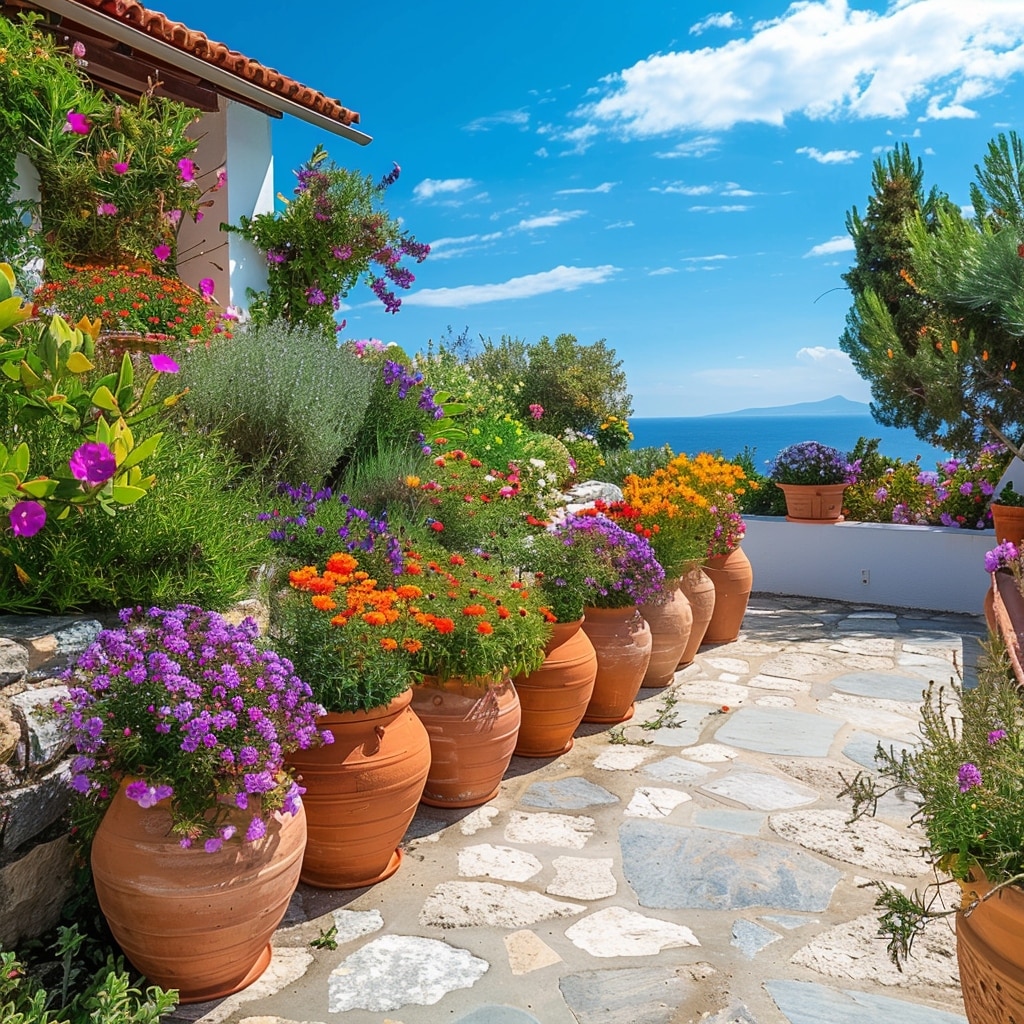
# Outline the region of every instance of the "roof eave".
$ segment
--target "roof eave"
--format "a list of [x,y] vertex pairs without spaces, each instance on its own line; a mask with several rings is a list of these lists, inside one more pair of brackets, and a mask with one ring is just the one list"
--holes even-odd
[[293,116],[317,127],[365,146],[372,141],[372,137],[352,127],[309,108],[271,90],[264,89],[243,78],[151,36],[102,12],[68,0],[32,0],[37,6],[87,26],[152,57],[208,81],[214,86],[239,95],[270,109]]

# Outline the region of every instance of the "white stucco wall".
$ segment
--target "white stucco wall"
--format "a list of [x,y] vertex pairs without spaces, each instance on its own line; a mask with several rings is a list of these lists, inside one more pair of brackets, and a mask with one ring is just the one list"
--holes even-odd
[[833,599],[850,602],[952,612],[981,613],[990,578],[984,571],[984,553],[996,545],[992,530],[972,531],[926,526],[904,526],[855,522],[821,526],[786,522],[782,517],[746,516],[747,532],[742,545],[754,568],[754,592]]

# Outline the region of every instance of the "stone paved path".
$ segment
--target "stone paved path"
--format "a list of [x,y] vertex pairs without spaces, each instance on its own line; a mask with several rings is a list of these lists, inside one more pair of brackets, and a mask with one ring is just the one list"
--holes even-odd
[[[908,827],[911,805],[894,795],[881,804],[877,818],[846,826],[849,805],[836,799],[843,776],[871,766],[876,744],[913,744],[922,690],[930,679],[944,682],[961,670],[970,681],[985,623],[979,617],[858,608],[827,602],[755,597],[738,642],[705,648],[666,690],[642,690],[634,720],[621,729],[583,725],[571,752],[553,761],[515,758],[497,799],[469,812],[421,808],[407,837],[404,862],[394,877],[370,889],[331,893],[301,886],[276,937],[273,965],[254,987],[227,1000],[179,1009],[177,1021],[345,1024],[830,1024],[964,1024],[951,928],[941,922],[917,940],[913,961],[900,973],[890,964],[876,932],[871,878],[921,888],[931,879],[918,832]],[[337,949],[309,945],[334,925]]]

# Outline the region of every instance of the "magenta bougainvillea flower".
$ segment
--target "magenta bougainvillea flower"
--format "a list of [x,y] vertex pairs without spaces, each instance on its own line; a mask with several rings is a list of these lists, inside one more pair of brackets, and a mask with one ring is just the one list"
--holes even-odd
[[99,486],[111,479],[116,471],[116,461],[113,453],[105,443],[88,442],[83,444],[74,452],[69,461],[70,471],[75,478],[91,486]]
[[46,520],[46,509],[37,501],[21,501],[12,508],[9,514],[11,529],[15,536],[26,537],[32,537],[42,529]]

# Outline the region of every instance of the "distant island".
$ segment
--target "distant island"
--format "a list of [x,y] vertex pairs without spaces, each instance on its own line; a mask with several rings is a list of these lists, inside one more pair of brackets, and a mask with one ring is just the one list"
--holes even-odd
[[798,403],[784,406],[749,408],[725,413],[709,414],[702,418],[730,417],[789,417],[802,416],[813,417],[852,416],[870,416],[870,406],[866,403],[853,401],[839,395],[819,401]]

